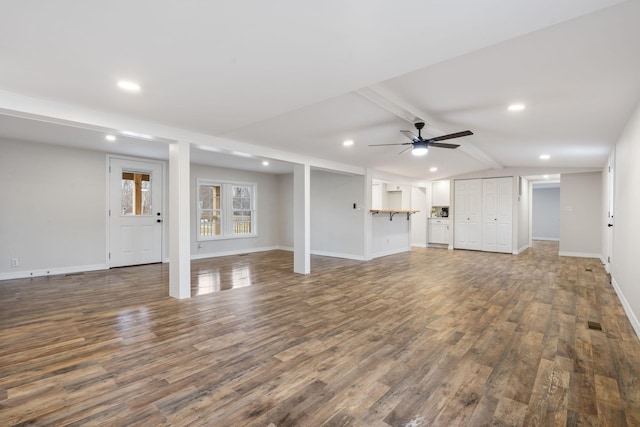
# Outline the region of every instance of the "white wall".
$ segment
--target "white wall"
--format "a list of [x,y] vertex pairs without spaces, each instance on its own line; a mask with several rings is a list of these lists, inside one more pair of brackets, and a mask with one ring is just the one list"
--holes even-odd
[[515,190],[514,200],[518,201],[517,229],[516,244],[514,248],[514,252],[520,253],[529,247],[529,238],[530,234],[529,229],[530,223],[529,219],[530,209],[529,205],[530,201],[529,192],[529,182],[525,177],[515,178]]
[[[615,169],[613,246],[611,257],[611,270],[612,282],[635,329],[636,333],[640,336],[640,324],[637,320],[640,316],[640,274],[638,274],[638,247],[640,240],[640,222],[637,217],[640,210],[640,157],[640,104],[629,121],[615,148]],[[605,227],[604,220],[601,225]]]
[[602,210],[601,203],[602,199],[601,172],[594,172],[590,173],[561,174],[560,199],[560,255],[600,258],[601,244]]
[[[0,140],[0,214],[0,279],[51,274],[57,274],[106,268],[106,158],[104,153],[60,147],[52,145]],[[18,258],[20,266],[11,268],[12,258]]]
[[423,247],[427,247],[427,227],[430,208],[427,199],[427,189],[422,187],[413,187],[411,190],[411,210],[420,210],[411,216],[411,238],[412,246]]
[[372,252],[373,258],[409,251],[411,250],[410,221],[406,219],[406,214],[402,213],[394,215],[393,220],[389,221],[389,214],[384,213],[375,215],[372,222],[373,233],[372,244],[373,247]]
[[286,174],[282,175],[278,175],[278,182],[279,204],[280,208],[279,215],[279,234],[278,245],[282,248],[293,250],[293,219],[294,215],[293,200],[293,174]]
[[550,188],[537,188],[533,187],[532,198],[532,238],[536,240],[559,240],[560,234],[560,187]]
[[[193,164],[191,164],[191,216],[191,250],[192,258],[200,258],[272,249],[279,247],[280,233],[280,201],[277,175]],[[257,183],[257,237],[253,237],[219,240],[197,241],[197,179],[208,179],[226,182]]]
[[[315,170],[311,172],[311,253],[346,258],[364,259],[364,221],[362,213],[364,201],[364,175],[347,175]],[[354,202],[360,209],[353,209]]]

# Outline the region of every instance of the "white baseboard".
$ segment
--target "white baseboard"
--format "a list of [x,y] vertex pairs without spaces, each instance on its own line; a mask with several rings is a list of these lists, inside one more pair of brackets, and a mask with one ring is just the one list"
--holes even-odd
[[616,281],[612,275],[611,282],[613,287],[620,300],[629,320],[637,336],[640,338],[640,323],[637,317],[631,308],[631,307],[619,286]]
[[531,246],[528,243],[526,244],[520,248],[512,252],[513,255],[517,255],[523,252]]
[[572,252],[568,252],[560,251],[558,255],[561,256],[573,257],[588,258],[593,258],[600,259],[601,255],[596,253],[592,253]]
[[400,253],[409,252],[411,248],[404,248],[400,249],[396,249],[388,251],[373,254],[372,258],[377,258],[396,254]]
[[429,247],[427,244],[419,243],[412,243],[411,246],[414,247],[426,248]]
[[191,260],[194,260],[227,256],[244,254],[249,253],[261,252],[282,249],[278,246],[267,246],[269,247],[248,248],[228,251],[214,252],[199,253],[191,255]]
[[58,275],[69,274],[102,270],[107,270],[106,264],[96,264],[92,265],[75,266],[45,269],[30,270],[7,273],[0,273],[0,280],[20,279],[27,278]]
[[324,251],[316,251],[312,250],[311,253],[313,255],[325,256],[330,257],[348,259],[363,261],[365,260],[364,256],[361,255],[347,254],[332,252]]
[[551,241],[560,241],[560,239],[559,238],[545,237],[532,237],[532,240],[536,240]]

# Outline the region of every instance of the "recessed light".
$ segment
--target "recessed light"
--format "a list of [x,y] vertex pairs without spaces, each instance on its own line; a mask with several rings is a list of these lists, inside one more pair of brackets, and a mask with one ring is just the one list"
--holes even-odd
[[250,158],[255,157],[251,154],[237,151],[232,151],[231,154],[241,157]]
[[346,140],[343,142],[343,146],[352,146],[354,143],[354,141],[352,140]]
[[119,81],[118,83],[118,87],[126,91],[133,92],[139,92],[141,89],[140,85],[134,82],[128,81]]
[[220,152],[221,150],[215,147],[208,146],[204,145],[197,145],[197,147],[201,150],[212,152]]
[[268,166],[269,164],[269,162],[267,161],[263,161],[262,164],[264,166]]
[[154,140],[154,137],[150,135],[136,132],[132,131],[123,130],[119,132],[126,136],[142,139],[149,140]]
[[436,167],[432,167],[431,169],[430,167],[430,172],[435,172],[439,169]]
[[508,106],[508,110],[511,111],[521,111],[525,109],[526,107],[525,105],[520,103],[515,103],[517,104],[512,104]]
[[106,134],[105,139],[111,142],[115,141],[116,139],[117,138],[113,135],[107,135]]
[[543,154],[538,157],[542,160],[546,160],[550,159],[550,155],[546,154]]

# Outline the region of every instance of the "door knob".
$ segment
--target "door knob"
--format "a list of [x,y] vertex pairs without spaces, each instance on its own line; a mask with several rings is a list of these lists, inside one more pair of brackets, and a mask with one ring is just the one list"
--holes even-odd
[[613,227],[613,224],[608,224],[608,227]]
[[157,223],[161,223],[163,221],[161,219],[157,219]]

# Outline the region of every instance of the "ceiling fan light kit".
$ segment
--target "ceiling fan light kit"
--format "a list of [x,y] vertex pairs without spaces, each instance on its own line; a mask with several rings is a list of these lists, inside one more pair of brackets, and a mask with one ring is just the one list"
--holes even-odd
[[411,152],[413,156],[423,156],[427,154],[428,152],[428,147],[426,143],[415,143]]
[[[402,145],[412,145],[411,149],[413,155],[418,156],[423,156],[427,154],[429,147],[445,148],[450,149],[455,149],[460,146],[456,144],[442,143],[440,141],[472,135],[474,133],[468,130],[432,138],[425,139],[421,135],[421,130],[425,127],[425,122],[418,122],[414,124],[418,132],[418,136],[409,131],[399,131],[409,138],[413,142],[390,144],[371,144],[368,146],[379,146]],[[400,154],[402,154],[410,148],[407,148],[407,150],[403,150]]]

